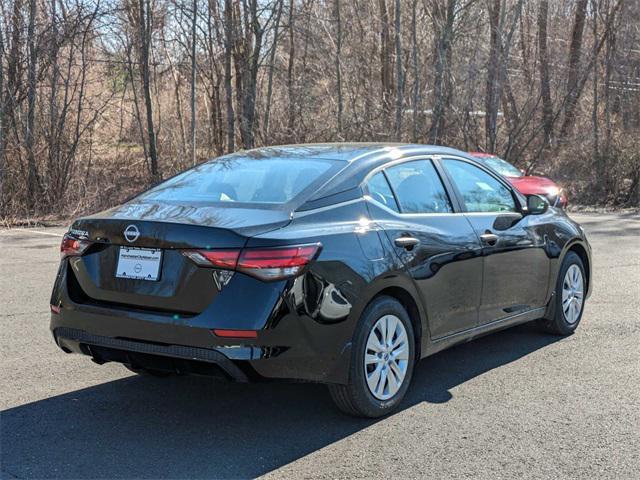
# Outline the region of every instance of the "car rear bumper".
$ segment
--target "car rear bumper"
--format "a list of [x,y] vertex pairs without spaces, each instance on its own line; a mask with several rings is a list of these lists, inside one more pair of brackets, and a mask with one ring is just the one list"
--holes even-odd
[[181,360],[187,362],[199,362],[216,366],[229,378],[239,382],[247,382],[250,376],[229,358],[232,357],[245,356],[249,358],[253,356],[253,347],[245,347],[243,353],[235,348],[232,356],[220,349],[207,349],[177,345],[166,345],[94,335],[82,330],[60,327],[53,330],[53,334],[57,344],[65,351],[90,355],[99,363],[115,360],[141,367],[146,367],[152,365],[163,365],[165,369],[180,370],[186,363],[168,361],[164,362],[157,361],[152,357],[162,357],[168,360]]
[[[277,336],[272,332],[263,332],[256,338],[249,339],[217,338],[210,330],[145,321],[142,328],[140,320],[75,311],[63,311],[51,314],[51,330],[58,346],[67,353],[78,353],[90,356],[99,364],[114,361],[137,367],[176,371],[184,373],[202,373],[207,370],[199,367],[206,365],[215,366],[230,380],[244,382],[270,378],[315,381],[326,383],[346,383],[351,343],[317,346],[310,336],[299,328],[280,326]],[[139,335],[140,327],[147,331],[143,336]]]
[[[238,315],[238,309],[229,312],[215,303],[201,314],[190,316],[130,309],[123,307],[78,303],[69,296],[64,265],[60,270],[51,301],[56,311],[52,310],[50,327],[56,342],[64,351],[89,355],[98,363],[113,361],[140,367],[156,368],[181,371],[185,373],[203,373],[212,365],[230,379],[238,381],[251,381],[263,378],[275,378],[337,383],[347,383],[353,325],[348,319],[331,324],[322,324],[288,306],[284,291],[271,306],[261,301],[245,302],[240,306],[245,324],[236,323],[230,328],[229,316]],[[228,338],[216,336],[214,329],[252,329],[256,331],[256,338]],[[244,316],[251,311],[252,304],[255,311],[253,315]]]

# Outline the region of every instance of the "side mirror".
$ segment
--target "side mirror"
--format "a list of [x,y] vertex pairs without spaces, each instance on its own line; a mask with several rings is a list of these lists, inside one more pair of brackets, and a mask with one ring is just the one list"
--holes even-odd
[[532,215],[539,215],[544,213],[549,209],[549,204],[547,200],[543,196],[533,194],[527,196],[527,214]]

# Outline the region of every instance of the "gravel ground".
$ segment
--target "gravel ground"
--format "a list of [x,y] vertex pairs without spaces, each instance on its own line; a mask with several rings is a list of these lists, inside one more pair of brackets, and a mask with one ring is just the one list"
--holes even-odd
[[323,385],[275,383],[250,385],[218,383],[202,378],[153,379],[134,376],[119,365],[96,366],[88,358],[64,354],[55,346],[49,332],[48,296],[58,263],[59,227],[0,231],[0,290],[2,301],[0,346],[1,478],[231,478],[264,476],[276,478],[531,478],[639,478],[640,465],[640,216],[632,214],[573,214],[586,228],[593,246],[595,289],[576,335],[563,339],[539,333],[531,325],[524,325],[445,351],[421,362],[406,401],[398,413],[380,421],[356,420],[337,413]]

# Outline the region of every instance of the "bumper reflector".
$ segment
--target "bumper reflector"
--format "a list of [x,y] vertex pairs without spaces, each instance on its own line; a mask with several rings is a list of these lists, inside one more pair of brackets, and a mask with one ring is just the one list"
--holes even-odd
[[50,305],[50,309],[52,313],[57,314],[59,314],[61,309],[60,308],[59,306],[54,305]]
[[238,330],[218,329],[214,329],[213,332],[216,336],[220,337],[243,338],[257,338],[257,331],[253,330]]

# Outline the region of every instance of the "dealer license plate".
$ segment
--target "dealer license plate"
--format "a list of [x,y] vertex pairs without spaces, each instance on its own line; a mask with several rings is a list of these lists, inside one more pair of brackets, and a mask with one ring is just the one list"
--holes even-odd
[[159,278],[162,254],[162,249],[156,249],[129,247],[121,246],[119,252],[116,274],[116,278],[123,278],[152,281],[157,281]]

